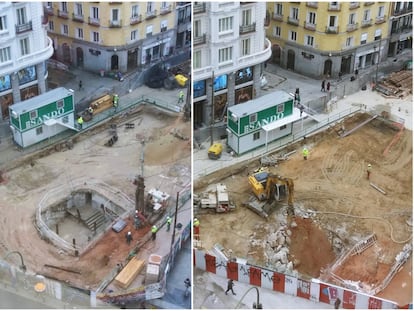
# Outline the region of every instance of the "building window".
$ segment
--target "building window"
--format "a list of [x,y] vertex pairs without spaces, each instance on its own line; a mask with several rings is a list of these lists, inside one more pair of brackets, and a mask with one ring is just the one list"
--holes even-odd
[[7,30],[7,20],[6,16],[0,16],[0,31],[4,31]]
[[37,110],[32,110],[34,111],[30,111],[29,116],[31,120],[33,120],[37,118],[38,116]]
[[284,125],[280,127],[280,130],[283,130],[287,128],[287,125]]
[[133,41],[137,40],[137,30],[135,30],[131,31],[131,33],[130,40]]
[[298,20],[299,12],[299,8],[297,8],[293,7],[292,9],[291,7],[291,15],[290,17],[295,20]]
[[377,29],[375,32],[374,39],[376,41],[381,40],[382,35],[382,31],[381,29]]
[[74,11],[75,15],[79,16],[83,16],[83,12],[82,5],[81,3],[75,3],[75,7]]
[[273,29],[273,33],[275,37],[280,37],[281,35],[281,28],[279,26],[275,26]]
[[67,115],[62,118],[62,122],[66,124],[67,123],[69,122],[69,116]]
[[367,42],[367,33],[363,33],[362,35],[361,33],[361,37],[360,44],[363,45],[361,44],[366,44]]
[[284,106],[285,106],[282,102],[282,104],[277,105],[276,109],[277,111],[275,112],[279,113],[283,113],[284,111]]
[[380,6],[378,9],[378,17],[384,17],[384,13],[385,9],[384,11],[384,6]]
[[59,100],[56,102],[57,108],[58,109],[64,108],[64,100],[62,99],[60,100]]
[[242,13],[242,26],[247,26],[252,24],[251,10],[250,9],[248,10],[243,10]]
[[254,140],[259,140],[260,138],[260,132],[255,132],[253,135],[253,140],[256,141]]
[[219,19],[219,33],[223,32],[232,31],[233,29],[233,17],[225,17],[227,18],[223,18]]
[[147,37],[152,35],[153,30],[153,26],[152,25],[148,25],[146,28],[146,35]]
[[29,39],[27,38],[25,38],[20,40],[20,44],[21,56],[26,55],[30,53],[29,43]]
[[311,24],[315,25],[316,23],[316,13],[314,12],[309,12],[308,15],[308,23]]
[[43,127],[37,127],[36,130],[36,135],[40,135],[43,134]]
[[249,117],[249,123],[253,123],[257,121],[257,113],[253,114],[252,113]]
[[364,10],[363,19],[363,21],[368,21],[370,18],[370,10]]
[[133,5],[131,8],[131,17],[133,18],[137,18],[139,15],[139,6],[137,5]]
[[246,38],[248,39],[243,39],[242,42],[242,56],[245,56],[250,54],[250,38]]
[[161,2],[161,8],[164,9],[168,8],[167,2]]
[[219,49],[219,63],[227,62],[232,60],[232,47],[226,47],[228,48]]
[[275,11],[276,15],[280,15],[279,16],[283,15],[283,5],[281,4],[275,4]]
[[49,21],[48,24],[48,30],[53,31],[54,31],[54,22],[53,21]]
[[117,24],[118,26],[119,22],[119,9],[112,9],[111,13],[111,17],[112,17],[111,21],[113,24]]
[[329,27],[336,27],[336,22],[337,16],[329,16]]
[[161,20],[160,31],[162,32],[166,32],[167,30],[168,21],[166,20],[162,21]]
[[62,26],[61,24],[61,33],[65,35],[68,35],[69,31],[68,30],[68,25],[63,24]]
[[22,25],[27,23],[26,13],[25,12],[25,8],[20,8],[16,10],[17,16],[17,23],[18,25]]
[[348,37],[346,40],[346,47],[352,47],[353,45],[353,37]]
[[101,43],[100,42],[99,32],[92,32],[92,36],[90,37],[92,37],[92,41],[97,43]]
[[77,28],[76,31],[76,38],[81,39],[85,38],[84,37],[83,33],[83,29],[81,28]]
[[349,16],[349,25],[355,25],[356,23],[356,15],[355,13],[351,13]]
[[305,45],[312,46],[313,48],[314,44],[314,37],[312,36],[306,35],[305,38]]
[[195,51],[193,54],[193,65],[195,69],[201,68],[202,66],[201,58],[202,54],[202,52],[200,49],[199,51]]
[[94,19],[99,19],[99,8],[97,7],[91,7],[91,17]]
[[297,32],[295,31],[289,31],[289,39],[292,41],[296,41],[297,39]]
[[202,34],[201,29],[201,21],[199,20],[195,20],[194,23],[193,28],[194,26],[194,35],[197,39],[197,37],[201,37]]
[[67,13],[68,12],[67,3],[68,2],[61,2],[61,8],[62,12],[66,12]]
[[147,2],[147,8],[146,12],[148,13],[152,13],[153,11],[153,2]]
[[4,47],[6,48],[1,48],[0,51],[0,61],[1,63],[6,62],[11,60],[11,56],[10,47]]

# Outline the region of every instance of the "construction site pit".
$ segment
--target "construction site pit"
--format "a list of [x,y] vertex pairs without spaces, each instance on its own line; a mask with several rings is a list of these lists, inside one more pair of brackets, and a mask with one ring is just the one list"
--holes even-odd
[[59,187],[50,191],[43,197],[38,206],[36,214],[36,226],[42,238],[50,242],[62,252],[75,256],[79,256],[94,245],[102,236],[106,232],[117,227],[122,230],[125,223],[122,219],[132,212],[134,208],[134,203],[124,194],[120,191],[102,182],[96,181],[83,181],[79,180],[72,183],[71,187]]

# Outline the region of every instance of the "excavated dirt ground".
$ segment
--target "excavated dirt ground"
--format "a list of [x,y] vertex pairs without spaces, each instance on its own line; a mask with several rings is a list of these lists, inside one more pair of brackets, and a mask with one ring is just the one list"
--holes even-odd
[[[350,248],[363,238],[375,233],[377,237],[376,244],[363,253],[345,262],[335,273],[346,280],[359,281],[372,288],[380,283],[388,273],[396,255],[400,252],[406,243],[412,243],[412,132],[405,129],[399,140],[392,146],[386,155],[384,151],[398,133],[397,129],[389,123],[379,120],[374,120],[344,138],[340,138],[333,127],[277,154],[284,154],[296,150],[287,161],[280,162],[277,167],[271,167],[270,171],[282,176],[292,178],[295,184],[294,198],[297,228],[291,228],[290,260],[295,261],[295,269],[304,276],[322,277],[321,272],[330,268],[338,257],[340,252]],[[278,203],[267,221],[243,206],[251,194],[247,179],[248,174],[258,168],[260,164],[257,160],[223,169],[195,182],[194,191],[198,193],[204,192],[207,186],[219,182],[226,185],[232,199],[237,206],[235,211],[227,214],[216,214],[211,211],[200,210],[195,214],[200,220],[200,234],[203,248],[210,251],[217,242],[234,256],[247,258],[250,263],[266,266],[265,245],[269,235],[277,230],[276,226],[281,222],[286,222],[286,203]],[[377,295],[403,305],[412,302],[412,261],[411,257],[386,289]],[[359,114],[344,121],[345,129],[350,130],[368,118],[368,115]],[[385,191],[385,195],[373,188],[367,179],[366,168],[368,163],[372,164],[371,182]],[[305,144],[310,150],[310,157],[305,161],[300,153]],[[333,240],[340,241],[342,246],[339,250],[332,247]],[[262,239],[264,243],[250,243]]]
[[[124,233],[129,230],[133,233],[133,241],[137,241],[149,232],[149,227],[136,231],[133,227],[133,220],[128,220],[127,228],[118,234],[111,230],[90,250],[78,257],[74,257],[63,253],[56,247],[41,239],[34,225],[35,213],[38,203],[47,192],[60,185],[67,185],[70,194],[70,181],[79,178],[100,180],[120,190],[134,200],[135,194],[134,177],[141,173],[142,139],[145,139],[144,173],[146,189],[157,188],[168,193],[175,193],[191,180],[191,146],[189,140],[180,139],[171,134],[175,128],[184,136],[191,137],[191,127],[189,122],[183,122],[181,117],[173,117],[147,106],[142,108],[139,113],[127,120],[123,119],[118,120],[118,140],[112,148],[103,145],[110,137],[109,126],[83,134],[74,145],[73,149],[53,153],[42,158],[30,159],[11,170],[4,172],[5,180],[0,186],[0,256],[9,251],[18,250],[22,254],[28,270],[63,281],[78,287],[95,289],[115,266],[126,259],[133,246],[126,243]],[[127,130],[122,124],[126,122],[134,123],[136,128]],[[58,269],[44,266],[51,265],[72,270],[79,273],[68,272]]]

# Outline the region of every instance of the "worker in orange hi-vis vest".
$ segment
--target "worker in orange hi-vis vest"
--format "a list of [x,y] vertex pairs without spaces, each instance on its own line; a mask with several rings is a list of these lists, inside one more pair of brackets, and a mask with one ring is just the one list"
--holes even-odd
[[198,219],[196,218],[195,217],[193,222],[194,232],[194,238],[198,240],[199,239],[200,227],[200,223]]

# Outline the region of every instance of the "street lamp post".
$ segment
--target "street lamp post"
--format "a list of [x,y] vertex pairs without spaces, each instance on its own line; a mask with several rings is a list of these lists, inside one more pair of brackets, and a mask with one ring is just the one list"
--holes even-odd
[[236,310],[240,305],[242,301],[247,294],[250,290],[255,289],[256,291],[257,296],[255,297],[257,298],[256,302],[253,302],[253,309],[263,309],[263,307],[261,303],[260,304],[260,300],[259,289],[256,287],[252,287],[248,289],[241,298],[235,307]]

